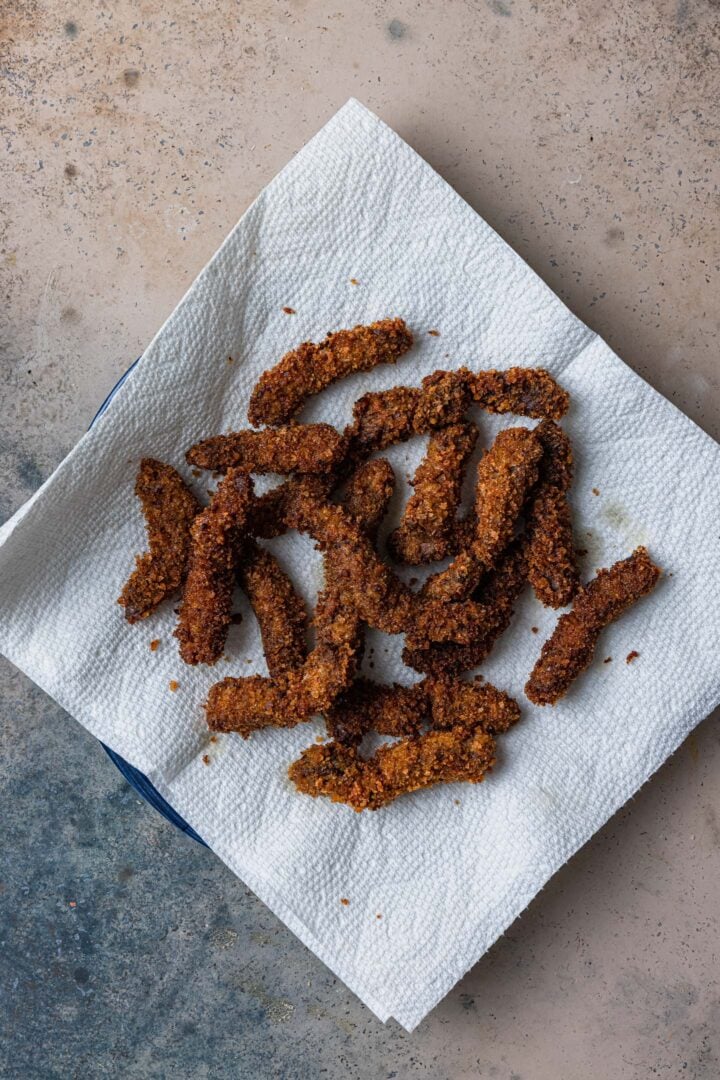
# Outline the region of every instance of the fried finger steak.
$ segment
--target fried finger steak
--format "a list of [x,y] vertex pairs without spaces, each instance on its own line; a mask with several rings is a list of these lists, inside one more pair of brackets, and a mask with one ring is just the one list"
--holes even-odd
[[540,441],[532,430],[522,427],[504,429],[499,433],[490,449],[479,461],[474,512],[475,530],[468,547],[457,556],[447,569],[428,579],[423,590],[424,597],[447,601],[465,600],[477,586],[484,570],[492,568],[509,543],[528,493],[537,481],[539,464],[543,451]]
[[402,795],[437,784],[459,781],[480,782],[495,762],[495,739],[480,728],[470,731],[463,725],[447,730],[432,731],[382,746],[369,758],[362,758],[355,747],[335,742],[308,747],[290,767],[289,776],[299,791],[312,796],[325,795],[335,802],[345,803],[357,811],[378,809]]
[[393,364],[412,347],[413,335],[401,318],[394,318],[329,334],[320,344],[304,343],[284,356],[277,365],[262,375],[252,392],[248,413],[249,422],[255,426],[266,424],[275,426],[285,423],[298,413],[309,397],[318,393],[335,381],[358,371],[367,371],[380,364]]
[[150,551],[136,557],[135,568],[124,586],[118,601],[125,609],[125,617],[130,624],[148,617],[164,599],[177,590],[185,579],[190,542],[190,532],[193,521],[202,508],[177,471],[172,467],[158,460],[145,458],[141,462],[135,485],[135,494],[139,498],[145,519]]
[[239,467],[247,471],[260,474],[270,473],[285,474],[295,472],[309,474],[332,472],[345,455],[346,447],[345,440],[330,424],[299,424],[259,431],[245,430],[212,437],[201,441],[187,451],[186,459],[190,465],[222,473],[232,467]]
[[246,472],[231,468],[215,492],[209,506],[193,521],[187,575],[175,636],[180,640],[180,656],[188,664],[215,663],[222,653],[231,617],[231,605],[238,548],[244,536],[245,526],[252,498],[252,481]]
[[403,656],[404,662],[418,672],[436,675],[452,675],[475,668],[489,655],[497,639],[509,627],[515,604],[527,581],[527,538],[522,535],[515,539],[502,555],[495,569],[491,571],[472,596],[485,610],[485,620],[477,625],[477,633],[474,640],[465,644],[449,643],[433,643],[412,632],[407,635]]
[[550,418],[558,421],[567,411],[569,404],[569,396],[545,369],[514,367],[506,371],[491,370],[474,373],[469,383],[473,400],[486,410],[495,413],[511,413],[532,418]]
[[534,431],[544,450],[540,468],[540,479],[528,505],[526,524],[529,537],[528,556],[528,578],[538,600],[546,606],[559,609],[570,603],[577,592],[580,582],[575,552],[570,509],[567,496],[572,480],[572,452],[569,440],[561,428],[551,420],[543,420]]
[[307,652],[306,640],[307,618],[304,602],[295,590],[291,580],[271,553],[247,539],[243,545],[238,564],[238,581],[247,596],[259,626],[268,672],[272,678],[277,678],[286,672],[300,666],[306,658]]
[[[205,708],[208,725],[214,731],[235,731],[246,738],[254,731],[267,726],[292,727],[318,713],[327,712],[339,694],[350,685],[357,668],[362,641],[361,619],[343,593],[343,571],[333,560],[325,559],[326,581],[324,590],[319,597],[314,620],[317,633],[317,644],[301,667],[284,673],[277,679],[254,676],[243,678],[227,678],[211,688]],[[362,534],[377,527],[392,494],[392,470],[388,462],[376,461],[365,464],[349,481],[346,499],[356,517],[351,519]]]
[[388,549],[395,561],[415,565],[441,560],[449,554],[452,545],[466,464],[474,449],[478,433],[474,424],[461,423],[438,430],[431,435],[425,457],[419,466],[412,481],[413,493],[407,503],[401,524],[388,538]]
[[379,558],[371,542],[346,509],[318,497],[314,491],[299,485],[297,493],[287,508],[286,517],[289,526],[310,534],[325,554],[326,565],[333,565],[335,573],[342,578],[343,601],[367,624],[387,633],[401,633],[411,624],[416,604],[414,595]]
[[552,635],[545,643],[525,688],[526,696],[537,705],[554,704],[566,693],[574,679],[589,666],[601,631],[641,597],[653,590],[662,572],[652,561],[645,547],[638,547],[631,556],[614,564],[611,568],[600,570],[595,578],[581,589],[570,612],[561,616]]

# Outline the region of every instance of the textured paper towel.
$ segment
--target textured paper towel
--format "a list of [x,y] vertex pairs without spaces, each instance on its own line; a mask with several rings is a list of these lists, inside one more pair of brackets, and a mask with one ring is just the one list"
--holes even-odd
[[[720,680],[720,447],[637,377],[553,295],[515,253],[398,137],[358,103],[351,100],[290,163],[250,208],[147,350],[109,409],[29,503],[0,532],[0,647],[11,659],[91,731],[142,770],[215,851],[383,1020],[391,1015],[411,1030],[518,915],[550,876],[624,803],[718,701]],[[416,332],[417,346],[399,364],[338,383],[304,413],[343,425],[358,394],[405,381],[413,383],[439,366],[505,367],[524,363],[548,367],[573,395],[566,426],[576,447],[575,520],[586,576],[645,542],[667,573],[657,591],[606,632],[594,667],[555,710],[533,708],[522,696],[522,684],[557,616],[526,596],[509,631],[482,672],[521,700],[524,719],[500,743],[500,764],[485,784],[442,788],[406,798],[381,812],[361,814],[292,792],[286,766],[321,730],[319,724],[209,744],[200,705],[211,682],[227,674],[265,670],[252,616],[230,631],[227,662],[197,671],[181,665],[172,636],[172,604],[149,621],[129,628],[115,600],[145,535],[132,489],[138,458],[151,454],[184,468],[183,451],[201,437],[244,425],[250,389],[260,372],[296,343],[334,329],[398,313]],[[321,566],[308,540],[290,535],[272,543],[312,601]],[[373,635],[373,676],[414,681],[399,659],[401,640]],[[416,466],[424,445],[419,439],[390,453],[400,478]],[[484,442],[510,421],[478,416]],[[623,661],[633,648],[642,654],[632,666]],[[155,654],[147,646],[156,637],[163,641]]]

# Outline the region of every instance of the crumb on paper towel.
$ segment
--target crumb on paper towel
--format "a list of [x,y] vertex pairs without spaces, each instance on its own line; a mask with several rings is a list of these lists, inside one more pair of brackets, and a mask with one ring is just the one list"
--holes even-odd
[[171,692],[176,692],[179,688],[180,685],[178,681],[173,679],[169,683],[169,688]]
[[160,639],[154,639],[150,641],[149,646],[151,652],[155,652],[158,648],[160,644]]
[[209,741],[212,743],[217,743],[218,740],[216,735],[214,734],[210,736]]
[[428,335],[436,337],[440,336],[440,332],[436,329],[429,329],[428,331]]
[[377,913],[376,915],[376,919],[378,920],[382,919],[382,915],[381,913]]
[[532,626],[530,629],[533,634],[537,634],[539,632],[539,628],[536,626]]
[[457,798],[452,801],[454,801],[454,805],[458,806],[461,805],[461,801]]
[[593,487],[592,490],[592,494],[596,496],[599,496],[600,494],[600,490],[595,487]]
[[295,309],[294,309],[290,307],[286,306],[282,309],[285,314],[289,315],[296,314]]
[[210,757],[208,754],[204,754],[202,758],[202,762],[206,765],[210,765],[211,761]]
[[344,906],[349,906],[350,902],[348,898],[344,897],[340,899],[340,903]]
[[610,655],[603,660],[604,665],[605,664],[607,664],[611,662],[612,661],[612,657]]
[[350,283],[355,286],[359,285],[360,284],[357,278],[350,278]]
[[626,664],[630,664],[640,655],[638,651],[633,650],[626,656]]
[[202,474],[201,470],[193,468],[191,471],[193,476],[194,477],[199,479]]
[[234,359],[232,356],[228,356],[227,359],[227,363],[230,364],[234,363]]

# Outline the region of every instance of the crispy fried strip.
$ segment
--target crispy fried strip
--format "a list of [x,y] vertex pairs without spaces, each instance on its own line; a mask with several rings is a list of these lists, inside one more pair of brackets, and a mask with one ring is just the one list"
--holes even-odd
[[479,676],[470,681],[440,676],[427,678],[420,685],[424,686],[431,702],[433,728],[444,730],[463,726],[467,729],[481,728],[488,733],[496,735],[506,731],[520,719],[520,709],[516,701],[505,692],[486,682]]
[[307,617],[303,601],[294,588],[291,580],[271,553],[247,539],[243,546],[238,565],[238,581],[247,595],[259,625],[268,672],[272,678],[277,678],[286,672],[300,666],[306,658],[307,650],[306,639]]
[[383,685],[360,677],[336,701],[325,717],[329,736],[347,745],[359,742],[368,731],[373,730],[381,734],[396,736],[414,735],[419,733],[423,722],[430,719],[430,701],[423,682],[408,687],[397,684]]
[[460,502],[465,467],[477,440],[477,428],[471,423],[462,423],[438,430],[431,435],[425,457],[417,469],[412,483],[414,491],[407,503],[401,524],[388,538],[388,549],[395,560],[415,565],[440,560],[448,555],[453,544],[457,510]]
[[363,460],[372,453],[409,439],[414,435],[423,435],[440,428],[462,422],[464,413],[471,401],[468,381],[470,374],[465,368],[452,372],[438,371],[423,379],[421,388],[398,386],[385,391],[364,394],[353,406],[353,423],[344,431],[348,442],[348,461],[355,463]]
[[475,640],[466,644],[432,644],[427,641],[406,641],[403,657],[404,662],[418,672],[437,675],[445,674],[452,675],[475,668],[487,657],[499,636],[506,630],[511,620],[515,603],[527,580],[526,536],[522,535],[511,544],[501,558],[495,570],[490,573],[473,595],[474,599],[484,607],[486,612],[484,621],[477,624],[478,635]]
[[192,665],[200,663],[213,664],[221,656],[231,616],[231,602],[238,548],[243,538],[247,516],[252,498],[252,482],[248,474],[237,469],[230,469],[215,493],[208,507],[197,517],[192,525],[187,577],[175,635],[180,642],[180,655],[185,662]]
[[490,449],[479,462],[474,511],[475,531],[468,548],[457,556],[447,569],[433,576],[426,581],[423,591],[425,597],[447,601],[456,601],[466,599],[477,586],[484,571],[494,565],[511,540],[518,519],[528,493],[537,481],[539,461],[542,455],[542,445],[533,431],[523,427],[501,430]]
[[560,387],[545,369],[514,367],[506,371],[489,370],[475,373],[470,383],[473,398],[482,408],[494,413],[512,413],[533,418],[551,418],[558,421],[568,411],[569,394]]
[[326,555],[326,565],[333,565],[345,602],[366,623],[388,633],[401,633],[411,624],[417,602],[412,593],[379,558],[369,540],[347,510],[317,497],[316,493],[300,485],[286,512],[288,525],[312,536]]
[[247,430],[211,437],[196,444],[187,451],[186,458],[190,465],[222,473],[232,467],[240,467],[248,471],[261,474],[270,473],[286,474],[295,472],[313,474],[330,473],[345,456],[346,446],[344,438],[331,425],[320,423],[304,425],[300,424],[259,431]]
[[118,601],[125,609],[125,617],[130,624],[148,617],[162,601],[180,587],[186,574],[192,522],[202,507],[174,468],[155,459],[145,458],[141,462],[135,485],[135,494],[139,498],[145,519],[150,551],[136,557],[136,566],[123,588]]
[[520,711],[516,702],[506,693],[487,683],[479,676],[471,682],[441,676],[426,679],[412,686],[382,685],[360,678],[337,699],[326,717],[328,734],[338,742],[355,745],[370,731],[395,737],[420,734],[423,723],[430,722],[434,728],[443,730],[463,725],[467,729],[481,728],[491,734],[503,733],[519,719]]
[[337,482],[335,474],[318,475],[310,476],[299,474],[286,480],[255,498],[248,521],[248,528],[254,537],[264,539],[271,539],[286,532],[285,509],[294,492],[299,484],[313,484],[320,496],[328,496]]
[[354,747],[334,742],[308,747],[289,768],[289,776],[299,791],[312,796],[325,795],[335,802],[345,803],[357,811],[381,808],[401,795],[440,783],[461,781],[480,782],[495,762],[495,742],[492,736],[480,729],[469,732],[466,727],[460,726],[446,731],[434,731],[381,746],[372,757],[363,760]]
[[652,561],[645,547],[638,547],[631,556],[614,564],[611,568],[600,570],[595,578],[581,589],[570,612],[561,616],[551,637],[545,642],[525,688],[527,697],[537,705],[554,704],[567,692],[573,680],[589,666],[601,631],[641,597],[653,590],[662,572]]
[[379,458],[368,462],[356,469],[348,481],[341,502],[369,539],[374,540],[393,494],[395,485],[395,476],[392,467],[387,459]]
[[357,371],[366,371],[380,364],[394,363],[409,350],[413,342],[413,336],[402,319],[394,318],[329,334],[321,344],[304,343],[284,356],[277,365],[262,375],[252,392],[248,413],[250,423],[256,426],[264,424],[277,425],[285,423],[298,413],[310,396],[318,393],[333,382]]
[[[286,673],[275,680],[257,676],[246,678],[228,678],[212,687],[205,707],[209,728],[218,731],[235,731],[247,738],[254,730],[269,726],[292,727],[318,713],[326,712],[340,693],[350,685],[357,668],[362,641],[361,619],[342,594],[342,571],[333,560],[325,559],[326,579],[325,588],[319,597],[314,620],[317,633],[317,645],[301,667]],[[389,482],[392,472],[387,463],[378,461],[365,464],[349,482],[346,498],[359,519],[352,519],[360,531],[371,530],[380,520],[392,492]],[[365,494],[361,493],[362,484],[367,484]]]
[[567,435],[551,420],[543,420],[534,431],[544,448],[539,481],[529,503],[527,515],[527,528],[529,536],[528,559],[528,578],[540,603],[553,608],[559,608],[569,604],[578,591],[580,580],[575,554],[570,509],[566,496],[572,481],[572,450]]

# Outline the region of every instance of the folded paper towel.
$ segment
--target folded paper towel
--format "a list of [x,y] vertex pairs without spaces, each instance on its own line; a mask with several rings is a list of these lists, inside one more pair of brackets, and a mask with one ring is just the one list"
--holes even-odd
[[[405,143],[360,104],[351,100],[291,162],[252,205],[153,341],[109,409],[32,499],[0,531],[0,649],[92,732],[140,769],[215,851],[376,1014],[412,1029],[519,914],[552,874],[631,796],[720,699],[720,447],[626,367]],[[522,702],[524,719],[503,738],[497,770],[480,786],[447,787],[404,798],[386,810],[358,815],[345,807],[298,796],[287,781],[286,767],[322,729],[318,723],[209,744],[201,706],[211,683],[221,676],[265,670],[259,638],[251,616],[230,631],[226,661],[214,668],[186,669],[177,654],[171,603],[145,624],[129,627],[115,601],[136,552],[144,547],[143,523],[131,489],[140,456],[157,456],[183,469],[185,448],[207,435],[244,426],[250,391],[260,373],[300,340],[317,340],[330,330],[397,314],[405,318],[416,334],[416,347],[392,369],[386,367],[339,382],[306,408],[303,418],[344,425],[359,394],[420,378],[439,367],[544,365],[570,390],[573,405],[565,426],[574,440],[577,464],[573,506],[586,577],[645,542],[666,574],[656,592],[605,633],[601,656],[558,708],[538,710],[522,697],[522,685],[557,617],[527,595],[483,673]],[[322,567],[306,538],[289,535],[272,543],[311,603]],[[372,676],[409,682],[415,677],[400,663],[401,640],[371,635]],[[423,452],[422,439],[390,451],[399,476],[413,471]],[[481,440],[486,443],[511,420],[481,416]],[[631,666],[622,662],[631,649],[641,654]]]

